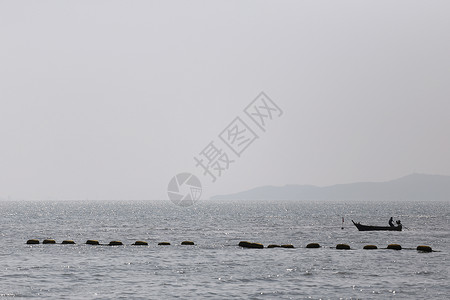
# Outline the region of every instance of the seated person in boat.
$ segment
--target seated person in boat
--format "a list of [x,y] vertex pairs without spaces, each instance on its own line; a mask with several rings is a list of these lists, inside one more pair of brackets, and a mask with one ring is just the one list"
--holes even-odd
[[393,227],[395,226],[393,222],[393,218],[392,216],[389,220],[389,224],[392,228]]

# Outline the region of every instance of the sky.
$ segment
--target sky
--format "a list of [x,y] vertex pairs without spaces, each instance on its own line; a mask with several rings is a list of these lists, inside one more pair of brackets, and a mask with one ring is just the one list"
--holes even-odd
[[[386,181],[414,173],[450,175],[450,1],[281,1],[12,1],[0,0],[0,199],[37,200],[86,200],[167,199],[167,186],[174,175],[186,172],[197,176],[203,187],[202,198],[236,192],[264,185],[308,184],[320,186],[363,181]],[[278,109],[265,116],[264,131],[244,111],[263,92]],[[217,177],[215,182],[193,158],[207,160],[207,150],[216,149],[223,169],[220,174],[211,166],[208,170]],[[248,127],[233,127],[244,134],[233,136],[246,148],[237,156],[223,140],[230,142],[232,123],[236,118]],[[258,138],[247,141],[251,132]]]

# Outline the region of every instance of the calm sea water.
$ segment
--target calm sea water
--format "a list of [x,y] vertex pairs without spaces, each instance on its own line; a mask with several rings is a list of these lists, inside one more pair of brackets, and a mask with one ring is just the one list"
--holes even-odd
[[[0,202],[0,296],[5,297],[20,297],[66,299],[170,299],[174,298],[211,299],[301,299],[305,298],[318,299],[447,299],[450,294],[449,258],[450,216],[449,203],[422,202],[418,203],[309,203],[277,201],[245,202],[241,201],[211,202],[206,201],[189,208],[177,207],[168,201],[82,202]],[[351,219],[367,224],[380,225],[386,224],[390,216],[401,219],[406,229],[402,232],[359,232],[351,223]],[[293,244],[296,249],[244,249],[236,246],[242,239],[267,244]],[[54,238],[58,243],[66,239],[73,239],[77,245],[25,245],[26,240]],[[391,243],[401,244],[405,249],[399,251],[382,249],[376,250],[362,250],[364,245],[371,243],[384,248]],[[83,244],[89,239],[94,239],[106,244],[113,240],[121,240],[126,246],[91,246]],[[415,248],[421,244],[430,246],[438,252],[426,253],[417,252]],[[333,250],[337,243],[348,243],[353,250]],[[319,249],[305,249],[306,243],[317,242],[324,246]],[[149,241],[149,246],[130,246],[137,240]],[[193,240],[196,246],[180,246],[183,240]],[[162,241],[172,242],[172,246],[157,246]],[[345,229],[341,229],[341,216],[345,217]]]

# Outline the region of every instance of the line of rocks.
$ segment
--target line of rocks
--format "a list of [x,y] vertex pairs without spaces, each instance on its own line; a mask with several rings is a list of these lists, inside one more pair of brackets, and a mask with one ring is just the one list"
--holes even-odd
[[[390,244],[385,248],[379,248],[375,245],[366,245],[362,248],[365,250],[388,249],[395,250],[403,250],[402,246],[398,244]],[[237,245],[244,248],[249,248],[260,249],[264,248],[264,244],[246,241],[242,241]],[[87,240],[84,244],[91,245],[101,245],[116,246],[120,246],[125,245],[120,241],[112,241],[107,244],[102,244],[97,240]],[[266,248],[296,248],[291,244],[269,244]],[[427,252],[434,252],[430,246],[420,245],[416,247],[416,251]],[[347,244],[337,244],[335,249],[342,250],[351,250],[351,247]],[[130,245],[139,246],[149,246],[148,242],[144,241],[137,241]],[[306,245],[306,248],[321,248],[322,246],[318,243],[310,243]],[[37,239],[30,239],[25,243],[31,245],[36,244],[40,244],[40,241]],[[56,241],[52,239],[46,239],[42,241],[42,244],[56,244]],[[63,240],[60,244],[77,244],[72,240]],[[195,245],[195,243],[191,241],[183,241],[180,245]],[[169,242],[160,242],[156,245],[163,246],[168,246],[172,244]]]
[[[116,246],[120,246],[125,245],[120,241],[112,241],[107,244],[102,244],[97,240],[88,240],[84,244],[91,245],[101,245]],[[148,242],[144,241],[137,241],[130,245],[143,246],[149,246]],[[29,239],[31,240],[27,240],[26,244],[32,245],[36,244],[40,244],[40,241],[37,239]],[[56,244],[56,241],[53,239],[46,239],[42,241],[42,244]],[[77,244],[72,240],[64,240],[60,243],[63,244]],[[184,241],[180,243],[182,244],[180,245],[195,245],[195,243],[191,241]],[[161,242],[157,244],[163,246],[167,245],[171,245],[171,243],[169,242]]]
[[[264,248],[264,244],[250,242],[246,241],[241,241],[238,245],[244,248]],[[434,252],[430,246],[420,245],[416,247],[416,251],[427,252]],[[266,247],[269,248],[294,248],[294,246],[289,244],[285,245],[279,245],[271,244]],[[390,244],[385,248],[379,248],[382,249],[402,250],[402,246],[398,244]],[[351,250],[351,247],[347,244],[337,244],[335,249],[342,250]],[[321,248],[322,246],[318,243],[310,243],[306,245],[306,248]],[[375,245],[366,245],[362,248],[365,250],[371,250],[380,249]]]

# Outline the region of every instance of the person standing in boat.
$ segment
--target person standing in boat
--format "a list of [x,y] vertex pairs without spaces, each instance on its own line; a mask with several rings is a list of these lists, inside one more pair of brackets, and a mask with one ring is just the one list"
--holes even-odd
[[389,221],[389,225],[392,227],[396,227],[395,226],[393,222],[393,217],[390,217]]

